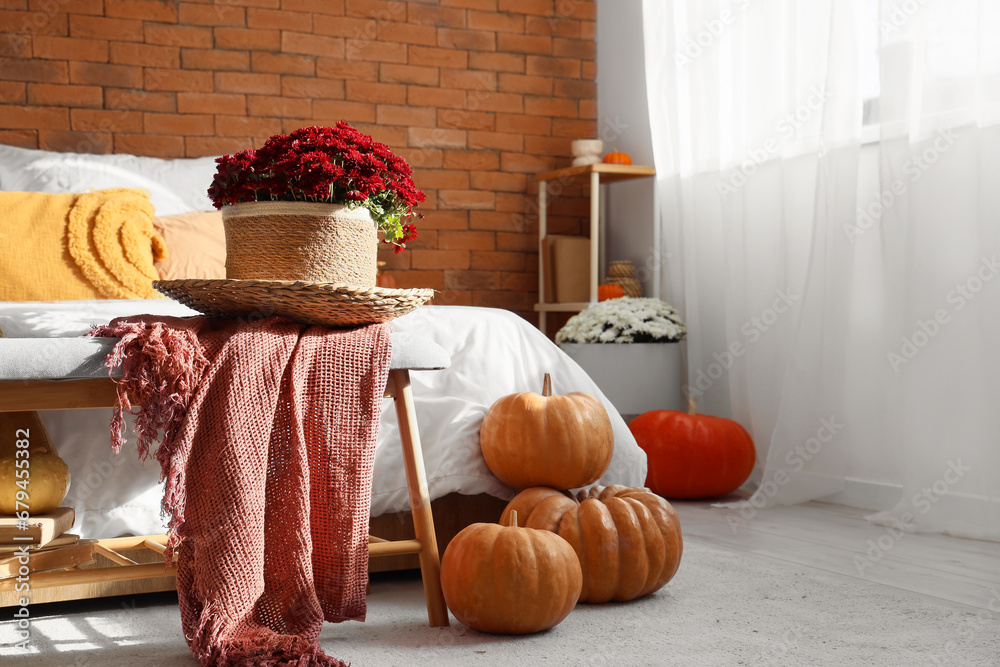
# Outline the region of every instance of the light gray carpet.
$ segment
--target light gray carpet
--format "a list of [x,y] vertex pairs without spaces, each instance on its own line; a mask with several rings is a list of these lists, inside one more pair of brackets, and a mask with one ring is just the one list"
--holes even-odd
[[[1000,665],[1000,616],[885,586],[793,566],[764,557],[725,550],[698,539],[689,539],[679,572],[673,581],[653,596],[627,604],[579,605],[560,626],[541,634],[516,638],[479,634],[453,621],[451,628],[429,628],[419,577],[393,575],[373,580],[367,623],[326,624],[320,639],[327,652],[359,667],[421,664],[474,666],[515,665],[838,665],[920,666],[925,665]],[[114,667],[194,665],[183,639],[175,598],[163,595],[34,607],[32,654],[12,650],[10,621],[0,626],[0,664],[22,666]]]

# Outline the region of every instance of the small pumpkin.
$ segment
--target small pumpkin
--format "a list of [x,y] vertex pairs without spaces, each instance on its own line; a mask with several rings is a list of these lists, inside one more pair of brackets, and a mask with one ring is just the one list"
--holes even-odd
[[683,546],[679,519],[671,504],[646,489],[613,485],[608,487],[598,486],[580,492],[575,496],[552,489],[540,487],[524,490],[509,503],[501,518],[501,523],[514,513],[525,517],[524,526],[553,532],[568,540],[579,558],[583,573],[583,585],[580,602],[596,603],[631,600],[651,593],[661,588],[673,577],[679,567]]
[[646,452],[648,469],[646,484],[652,491],[667,498],[686,499],[699,499],[720,497],[732,492],[746,481],[754,467],[756,455],[754,444],[750,435],[738,422],[715,416],[697,414],[696,397],[689,400],[689,411],[655,410],[641,414],[632,421],[629,427],[640,447]]
[[598,300],[603,301],[616,298],[620,298],[625,296],[624,289],[621,284],[610,283],[608,284],[602,284],[598,286]]
[[[55,450],[50,436],[37,412],[0,412],[0,434],[5,434],[0,440],[0,514],[12,515],[25,508],[17,506],[17,493],[23,491],[29,495],[26,501],[31,515],[45,514],[59,507],[66,495],[70,482],[70,470]],[[18,441],[28,440],[29,445],[25,450],[16,446]],[[17,460],[28,460],[28,465],[17,468]],[[17,451],[27,452],[28,456],[18,456]],[[20,469],[22,477],[16,476]]]
[[490,408],[484,418],[480,433],[481,448],[487,466],[505,484],[517,488],[544,486],[560,489],[581,487],[597,481],[610,464],[614,449],[614,437],[610,419],[603,405],[596,397],[580,392],[552,396],[551,375],[545,373],[542,394],[528,392],[511,394],[498,399]]
[[501,634],[529,634],[552,628],[563,620],[577,604],[582,588],[582,571],[576,553],[566,540],[551,532],[518,527],[516,513],[511,511],[506,525],[478,523],[466,527],[453,538],[446,549],[441,564],[441,584],[447,606],[461,623],[478,631]]
[[605,163],[609,164],[632,165],[632,159],[630,155],[623,152],[613,151],[604,155],[603,160],[601,160]]
[[17,478],[16,458],[6,458],[0,461],[0,514],[13,515],[19,510],[24,510],[24,505],[17,507],[17,493],[23,490],[29,495],[24,501],[32,515],[46,514],[59,507],[68,490],[70,482],[70,473],[68,465],[57,455],[53,453],[32,452],[28,458],[29,464],[26,469],[29,471],[28,482],[23,489],[17,483],[25,478]]

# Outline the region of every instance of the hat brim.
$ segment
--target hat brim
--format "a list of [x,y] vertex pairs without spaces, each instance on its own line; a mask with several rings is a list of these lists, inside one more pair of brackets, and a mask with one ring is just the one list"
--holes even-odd
[[434,294],[434,289],[392,289],[377,287],[360,287],[346,284],[302,281],[250,280],[215,280],[186,279],[154,281],[152,286],[165,295],[205,315],[232,318],[261,318],[275,316],[282,316],[299,322],[337,328],[345,328],[389,321],[411,311],[430,300]]

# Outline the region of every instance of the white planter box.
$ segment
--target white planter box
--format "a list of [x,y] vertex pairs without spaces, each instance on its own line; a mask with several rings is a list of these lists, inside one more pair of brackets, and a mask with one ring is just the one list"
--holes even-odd
[[680,343],[584,344],[562,343],[559,347],[586,371],[621,414],[636,415],[654,409],[683,410],[686,403],[682,395],[681,387],[682,381]]

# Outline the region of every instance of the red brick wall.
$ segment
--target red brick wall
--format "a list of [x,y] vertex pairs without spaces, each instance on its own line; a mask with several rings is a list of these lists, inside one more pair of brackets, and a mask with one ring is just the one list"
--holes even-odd
[[[591,0],[431,0],[404,2],[376,0],[0,0],[0,143],[62,151],[123,152],[162,157],[190,157],[228,153],[260,144],[271,134],[344,119],[389,145],[414,165],[416,183],[428,194],[419,238],[405,254],[384,256],[400,287],[427,286],[443,291],[436,302],[506,307],[536,321],[531,309],[537,294],[537,238],[534,172],[568,165],[571,139],[596,136],[595,1]],[[587,210],[587,202],[571,189],[556,201],[550,219],[554,232],[576,233]]]

